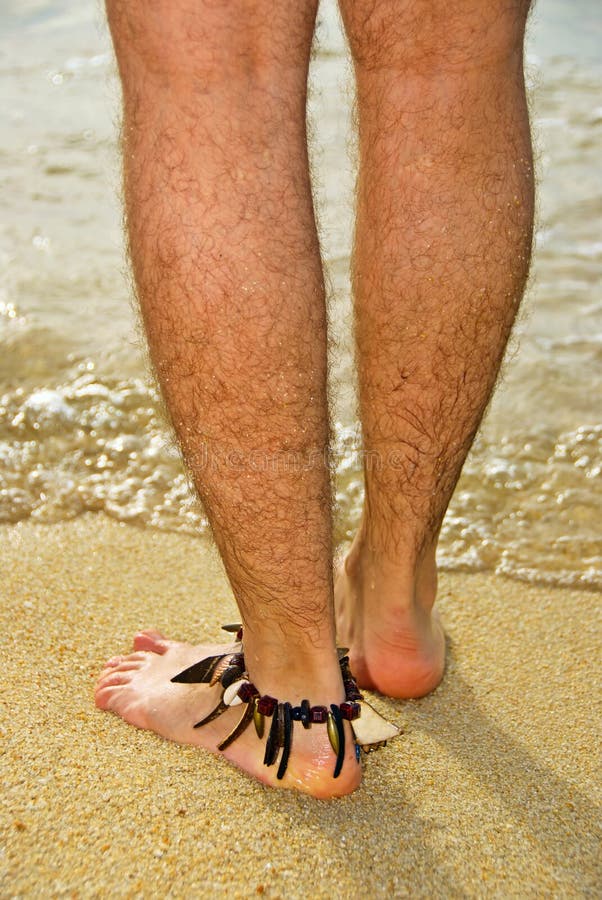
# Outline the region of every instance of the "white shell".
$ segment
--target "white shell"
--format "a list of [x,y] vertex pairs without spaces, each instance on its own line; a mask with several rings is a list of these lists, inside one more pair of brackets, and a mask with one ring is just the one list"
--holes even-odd
[[234,682],[228,687],[225,690],[223,696],[224,705],[231,706],[241,705],[242,701],[237,695],[239,689],[242,684],[248,683],[247,679],[241,679]]
[[386,720],[378,713],[366,701],[362,701],[361,706],[361,715],[351,723],[355,738],[358,744],[363,745],[368,745],[374,743],[379,743],[393,738],[400,734],[400,729],[396,726]]

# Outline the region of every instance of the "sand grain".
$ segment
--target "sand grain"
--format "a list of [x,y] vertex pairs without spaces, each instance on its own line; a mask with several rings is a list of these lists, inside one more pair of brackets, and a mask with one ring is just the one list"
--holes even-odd
[[0,851],[0,894],[4,897],[182,897],[207,896],[250,897],[583,897],[600,895],[600,799],[595,787],[599,767],[599,667],[599,597],[593,593],[537,588],[489,576],[443,575],[441,605],[450,641],[448,670],[442,687],[425,700],[407,703],[378,699],[375,705],[405,728],[404,736],[367,760],[363,787],[354,796],[331,803],[264,789],[220,760],[194,749],[172,745],[93,708],[93,682],[107,655],[128,650],[134,630],[151,624],[178,638],[219,640],[219,624],[237,615],[220,564],[204,540],[134,529],[93,514],[73,522],[49,526],[28,523],[2,528],[0,607],[2,652],[2,841]]

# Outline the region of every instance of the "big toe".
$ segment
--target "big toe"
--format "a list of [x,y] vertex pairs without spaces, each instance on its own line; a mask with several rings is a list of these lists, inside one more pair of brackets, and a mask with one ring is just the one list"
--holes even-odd
[[96,707],[103,709],[109,709],[113,708],[111,701],[123,693],[124,689],[132,680],[132,672],[114,672],[100,678],[97,683],[94,696]]
[[147,629],[139,632],[134,636],[133,646],[135,651],[150,651],[162,655],[167,652],[171,643],[165,636],[158,631],[153,629]]
[[100,709],[107,710],[111,709],[110,700],[116,689],[109,686],[105,687],[99,684],[96,688],[94,695],[95,706]]

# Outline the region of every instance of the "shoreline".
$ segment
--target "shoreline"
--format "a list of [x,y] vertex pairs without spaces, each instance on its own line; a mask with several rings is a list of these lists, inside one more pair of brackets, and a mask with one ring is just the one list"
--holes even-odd
[[3,580],[0,586],[4,672],[2,691],[2,845],[0,880],[3,896],[189,896],[191,892],[276,897],[586,896],[600,890],[597,733],[592,700],[600,686],[598,592],[526,584],[498,576],[442,572],[439,605],[448,636],[448,666],[442,686],[422,701],[374,700],[380,710],[403,727],[403,736],[366,760],[363,786],[351,797],[329,802],[266,789],[211,754],[172,744],[95,709],[92,696],[93,681],[107,656],[128,650],[135,630],[152,625],[179,639],[220,641],[220,625],[237,614],[220,562],[208,538],[139,529],[90,513],[75,520],[50,525],[25,522],[0,527]]

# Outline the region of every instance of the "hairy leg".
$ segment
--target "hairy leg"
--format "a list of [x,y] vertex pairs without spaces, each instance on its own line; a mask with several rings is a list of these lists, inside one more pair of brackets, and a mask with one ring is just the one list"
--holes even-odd
[[[107,8],[123,86],[125,197],[132,264],[152,358],[185,459],[203,502],[242,615],[247,669],[259,691],[297,704],[306,696],[316,705],[342,701],[344,692],[335,649],[332,592],[330,499],[326,397],[326,329],[323,281],[310,191],[305,126],[306,80],[317,2],[234,0],[226,5],[203,0],[159,0],[147,5],[135,0],[108,0]],[[351,743],[341,778],[333,781],[325,760],[332,756],[324,727],[295,735],[297,753],[305,756],[305,785],[287,776],[282,783],[323,795],[351,791],[360,781]],[[232,743],[229,758],[256,775],[249,740]],[[164,723],[153,720],[153,729],[181,741],[166,714]],[[152,675],[144,666],[135,688],[143,692]],[[118,712],[123,694],[112,693],[110,703]],[[155,652],[155,666],[165,666],[164,654]],[[151,701],[162,717],[155,690]],[[264,777],[275,783],[271,768]]]
[[362,427],[364,436],[366,499],[361,527],[337,580],[338,632],[352,647],[351,663],[361,683],[395,696],[420,696],[437,686],[444,669],[444,642],[441,626],[432,612],[436,591],[435,549],[443,517],[496,381],[503,353],[523,292],[528,271],[533,223],[533,176],[529,126],[523,74],[523,38],[529,0],[513,0],[501,5],[479,0],[444,3],[427,0],[339,0],[356,70],[360,155],[353,275]]

